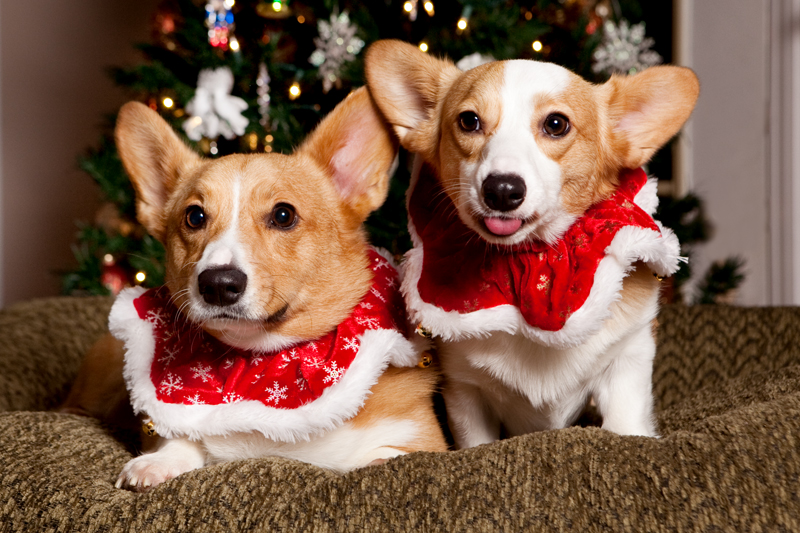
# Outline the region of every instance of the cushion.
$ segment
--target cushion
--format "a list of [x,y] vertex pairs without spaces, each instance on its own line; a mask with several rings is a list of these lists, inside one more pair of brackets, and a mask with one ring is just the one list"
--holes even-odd
[[28,302],[0,312],[0,497],[0,530],[17,531],[296,531],[436,531],[529,530],[682,531],[800,530],[800,308],[669,307],[662,310],[653,380],[661,438],[623,437],[591,426],[536,433],[462,451],[412,454],[343,475],[281,457],[238,461],[191,471],[142,494],[116,489],[112,486],[125,463],[137,453],[138,435],[86,418],[46,411],[63,400],[83,353],[104,331],[110,299],[55,298]]

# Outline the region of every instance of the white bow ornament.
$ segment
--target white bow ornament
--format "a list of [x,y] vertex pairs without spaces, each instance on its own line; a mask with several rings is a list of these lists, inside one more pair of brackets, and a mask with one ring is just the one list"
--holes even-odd
[[221,67],[216,69],[205,69],[200,72],[198,78],[198,86],[194,96],[186,106],[186,111],[192,116],[183,123],[183,129],[191,140],[198,141],[203,137],[214,139],[221,135],[230,140],[237,136],[243,135],[249,122],[241,113],[249,107],[244,99],[230,95],[233,85],[233,75],[229,67]]

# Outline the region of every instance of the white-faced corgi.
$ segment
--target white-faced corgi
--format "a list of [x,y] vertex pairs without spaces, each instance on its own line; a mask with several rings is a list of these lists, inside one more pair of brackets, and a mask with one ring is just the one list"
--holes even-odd
[[459,448],[498,440],[503,428],[509,436],[570,425],[592,398],[603,418],[603,428],[622,434],[656,436],[651,389],[652,361],[655,354],[654,330],[660,278],[677,271],[680,247],[673,233],[651,219],[657,205],[656,185],[640,168],[688,119],[700,91],[696,76],[688,69],[668,66],[654,67],[632,76],[616,76],[597,86],[557,65],[527,60],[497,61],[463,72],[448,61],[436,59],[405,42],[381,41],[370,47],[366,60],[367,86],[404,147],[418,156],[408,197],[409,225],[415,247],[406,256],[403,291],[411,317],[439,340],[448,418]]

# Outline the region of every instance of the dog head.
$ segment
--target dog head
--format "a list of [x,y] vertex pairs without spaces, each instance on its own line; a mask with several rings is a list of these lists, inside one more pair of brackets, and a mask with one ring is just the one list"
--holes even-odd
[[138,219],[150,233],[164,244],[166,251],[166,282],[176,305],[186,317],[230,345],[246,349],[275,349],[325,334],[346,318],[368,290],[371,282],[363,220],[384,202],[397,147],[365,87],[356,91],[330,113],[294,154],[231,155],[217,159],[203,159],[188,148],[158,114],[140,103],[127,103],[120,112],[115,132],[119,153],[136,191]]
[[591,205],[610,196],[617,184],[620,169],[641,167],[665,143],[678,132],[691,113],[699,93],[698,79],[690,69],[668,66],[653,67],[633,76],[615,76],[602,85],[592,84],[558,65],[528,60],[497,61],[463,72],[450,62],[431,57],[410,44],[392,40],[375,42],[366,55],[366,74],[373,97],[405,148],[422,156],[436,170],[443,187],[455,205],[462,221],[490,243],[513,244],[532,238],[553,243]]

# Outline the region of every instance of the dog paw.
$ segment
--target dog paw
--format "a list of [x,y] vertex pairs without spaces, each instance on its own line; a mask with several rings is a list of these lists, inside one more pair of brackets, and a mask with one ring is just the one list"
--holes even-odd
[[194,445],[190,443],[172,442],[157,452],[145,454],[130,460],[124,467],[115,484],[116,488],[125,488],[136,491],[143,492],[184,473],[201,467],[205,464],[201,453],[196,453]]

